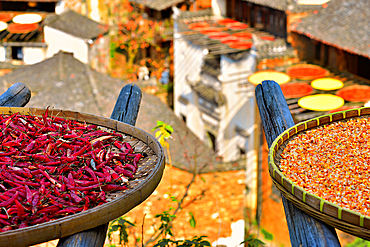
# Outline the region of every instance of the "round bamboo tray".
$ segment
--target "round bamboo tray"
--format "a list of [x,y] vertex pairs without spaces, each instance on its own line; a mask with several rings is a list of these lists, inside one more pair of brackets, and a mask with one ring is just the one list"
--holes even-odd
[[[129,142],[135,149],[135,151],[143,152],[148,155],[139,163],[138,169],[133,179],[128,181],[127,190],[115,192],[106,193],[108,203],[68,216],[59,219],[28,227],[0,233],[0,246],[28,246],[68,236],[106,223],[126,213],[149,197],[161,180],[164,168],[165,157],[163,149],[157,140],[151,135],[140,129],[115,120],[93,115],[65,110],[53,109],[49,109],[49,116],[56,116],[93,124],[122,133],[126,136],[125,141]],[[17,112],[26,115],[42,116],[45,110],[37,108],[9,107],[0,107],[0,114],[11,114]]]
[[332,226],[350,234],[360,237],[364,239],[370,240],[370,217],[361,214],[345,208],[341,207],[322,198],[306,191],[302,188],[296,185],[283,174],[278,167],[282,151],[294,135],[303,133],[307,130],[320,126],[324,126],[333,122],[341,121],[345,121],[349,119],[365,116],[370,117],[370,108],[364,106],[363,108],[353,109],[334,113],[309,120],[298,124],[285,131],[275,139],[270,148],[268,158],[269,172],[274,184],[288,200],[289,200],[297,207],[308,214]]

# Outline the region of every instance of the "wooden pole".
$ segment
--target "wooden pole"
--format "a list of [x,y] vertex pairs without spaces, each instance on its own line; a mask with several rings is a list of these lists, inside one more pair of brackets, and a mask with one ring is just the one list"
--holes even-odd
[[18,107],[22,107],[26,105],[29,101],[31,97],[31,91],[25,84],[18,82],[9,87],[7,91],[0,95],[0,106]]
[[[282,195],[282,197],[292,246],[303,247],[321,247],[326,246],[335,247],[340,245],[338,237],[334,228],[308,215],[296,207]],[[265,137],[269,147],[270,147],[275,138],[288,128],[295,125],[287,104],[280,87],[275,81],[263,81],[262,84],[257,85],[255,92],[257,104],[258,106],[265,134]]]
[[[111,118],[134,126],[137,118],[141,101],[142,95],[140,88],[134,84],[129,84],[123,87],[117,100],[114,109],[112,113]],[[79,233],[66,237],[60,239],[58,243],[57,247],[102,247],[104,244],[108,227],[108,223],[95,228]]]

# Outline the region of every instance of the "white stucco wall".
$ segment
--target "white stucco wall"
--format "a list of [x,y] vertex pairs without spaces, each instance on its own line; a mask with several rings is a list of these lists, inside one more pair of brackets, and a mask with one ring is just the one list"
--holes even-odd
[[[187,79],[191,81],[197,81],[200,77],[200,72],[203,61],[203,49],[191,44],[182,37],[176,34],[174,40],[174,112],[178,117],[185,116],[187,120],[186,125],[200,139],[204,142],[206,137],[205,134],[203,122],[201,120],[201,114],[197,108],[198,100],[197,95],[193,93],[190,86],[187,81]],[[181,95],[184,98],[188,101],[188,104],[184,104],[178,100]]]
[[40,62],[44,60],[46,55],[45,53],[45,49],[47,48],[37,47],[23,47],[23,60],[25,64],[34,64]]
[[48,46],[46,56],[48,59],[61,50],[67,52],[73,53],[74,57],[84,63],[88,64],[88,46],[83,39],[75,37],[66,33],[47,26],[44,26],[44,34],[45,42]]
[[0,46],[0,62],[5,62],[6,58],[6,50],[4,46]]
[[226,14],[227,9],[226,6],[226,1],[228,0],[213,0],[211,1],[212,5],[212,8],[214,15],[221,16],[226,16],[227,12]]
[[[253,86],[250,87],[246,90],[240,87],[240,84],[247,82],[247,77],[252,74],[253,74],[256,61],[256,55],[252,52],[249,56],[239,61],[235,61],[230,58],[225,56],[221,56],[221,65],[222,92],[226,98],[227,104],[222,110],[220,126],[217,141],[219,143],[220,153],[223,157],[225,161],[233,161],[239,154],[238,143],[240,143],[240,139],[236,134],[235,129],[237,125],[239,129],[249,130],[254,126],[255,120],[255,106]],[[247,151],[254,147],[252,146],[245,142],[245,150]],[[253,132],[248,136],[249,142],[253,143]]]

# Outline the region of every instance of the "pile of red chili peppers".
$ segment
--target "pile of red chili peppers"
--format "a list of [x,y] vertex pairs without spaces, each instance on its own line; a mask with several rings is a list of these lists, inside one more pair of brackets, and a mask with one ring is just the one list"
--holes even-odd
[[123,134],[105,131],[97,126],[57,117],[47,117],[48,111],[41,117],[17,114],[9,115],[0,115],[0,232],[21,228],[45,222],[92,208],[106,202],[106,192],[128,189],[124,184],[135,174],[139,160],[142,158],[142,154],[134,152],[129,143],[123,141]]

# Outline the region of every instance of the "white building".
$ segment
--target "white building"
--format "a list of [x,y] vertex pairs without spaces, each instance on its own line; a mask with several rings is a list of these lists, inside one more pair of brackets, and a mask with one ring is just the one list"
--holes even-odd
[[[89,65],[100,72],[107,72],[109,64],[109,56],[110,42],[108,32],[108,26],[97,22],[85,16],[63,7],[63,1],[58,1],[54,0],[47,3],[35,1],[33,5],[26,2],[5,4],[0,5],[1,9],[0,21],[5,21],[0,23],[0,29],[3,25],[5,28],[0,30],[0,61],[5,62],[10,62],[14,64],[32,64],[40,62],[47,58],[49,58],[60,51],[73,53],[75,57],[82,62]],[[30,24],[33,26],[26,29],[12,20],[12,17],[30,14],[39,16],[40,20]],[[11,29],[10,26],[18,25],[20,30]],[[10,19],[1,19],[5,16],[9,15]],[[29,12],[24,11],[25,8],[29,8]],[[17,9],[20,7],[23,11]]]
[[[254,145],[255,113],[254,86],[240,88],[240,84],[246,85],[248,76],[254,73],[256,61],[256,53],[253,49],[243,50],[232,49],[227,45],[209,40],[207,36],[194,32],[188,36],[186,21],[180,14],[176,22],[174,38],[174,110],[176,115],[186,121],[186,125],[204,142],[208,143],[222,160],[226,162],[236,161],[242,158],[246,158],[253,162],[255,149]],[[212,15],[210,10],[197,12],[198,14],[204,13],[204,20],[210,23],[217,21],[217,16]]]

